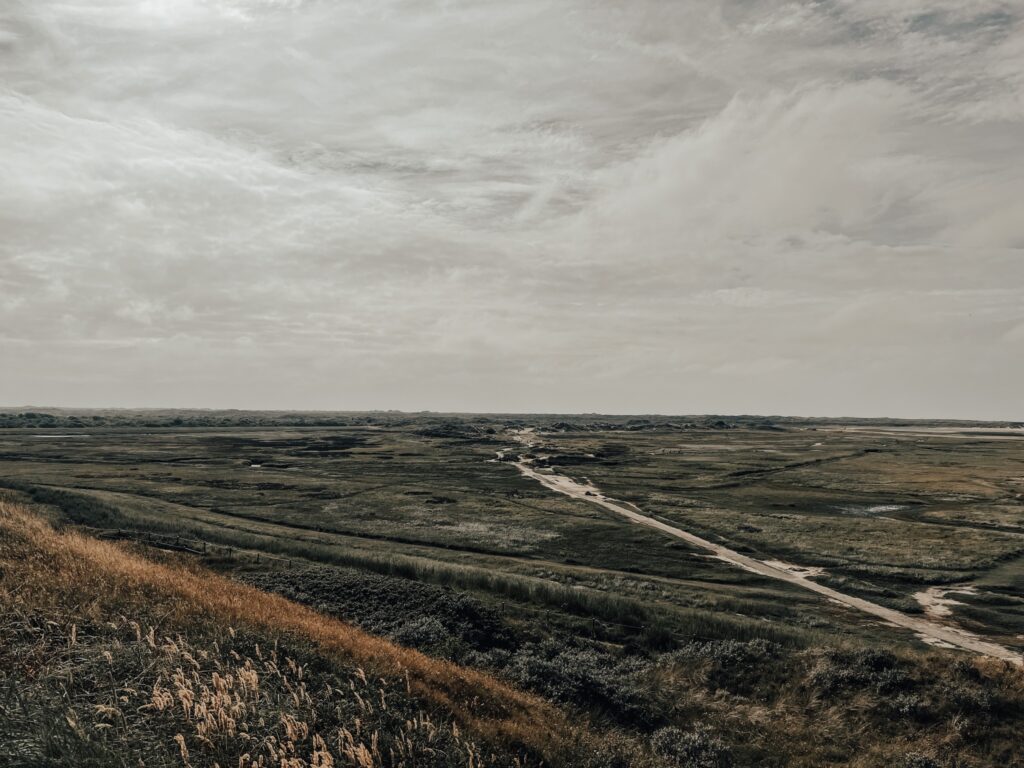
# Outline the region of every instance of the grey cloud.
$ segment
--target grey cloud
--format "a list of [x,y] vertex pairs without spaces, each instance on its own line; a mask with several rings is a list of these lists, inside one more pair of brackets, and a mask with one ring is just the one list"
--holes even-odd
[[621,3],[532,0],[516,3],[227,0],[8,2],[0,12],[0,347],[10,371],[0,381],[0,403],[302,407],[653,411],[749,411],[1017,417],[1023,376],[1024,168],[1024,30],[1017,4],[992,0],[823,0],[812,2]]

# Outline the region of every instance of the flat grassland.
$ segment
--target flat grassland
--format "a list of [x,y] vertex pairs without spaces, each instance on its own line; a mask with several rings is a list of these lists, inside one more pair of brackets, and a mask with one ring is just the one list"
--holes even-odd
[[[697,749],[711,765],[901,765],[1009,765],[1022,704],[1004,692],[996,704],[976,670],[945,679],[954,652],[931,650],[911,634],[794,586],[734,567],[689,544],[627,522],[593,504],[553,493],[497,457],[518,454],[516,430],[535,429],[538,463],[695,534],[761,560],[800,565],[823,584],[895,609],[963,628],[1015,651],[1024,648],[1024,432],[990,425],[738,419],[200,412],[61,412],[0,414],[0,491],[57,522],[194,560],[264,590],[276,592],[429,654],[486,671],[624,734],[656,734],[665,755]],[[949,734],[981,697],[987,719],[970,733]],[[765,719],[767,710],[787,726],[784,737]],[[873,716],[864,697],[886,700]],[[712,730],[686,730],[697,719]]]
[[[953,593],[957,603],[946,607],[974,631],[996,635],[1009,646],[1024,646],[1024,606],[1020,573],[1024,552],[1024,434],[1021,430],[853,427],[839,424],[790,429],[676,433],[670,430],[630,431],[609,436],[578,432],[547,434],[544,439],[560,472],[595,482],[608,495],[628,501],[687,530],[764,560],[776,559],[822,571],[817,580],[910,612],[930,607],[925,591]],[[965,608],[987,599],[1005,609],[989,621]]]

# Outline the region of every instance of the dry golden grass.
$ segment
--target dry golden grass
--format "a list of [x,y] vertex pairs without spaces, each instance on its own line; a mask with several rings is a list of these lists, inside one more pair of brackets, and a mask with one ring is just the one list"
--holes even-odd
[[286,636],[311,643],[324,655],[340,657],[384,677],[405,678],[411,695],[449,713],[456,722],[487,740],[523,748],[553,761],[589,738],[586,732],[574,727],[560,711],[534,696],[518,691],[490,676],[398,646],[275,595],[242,585],[202,569],[156,562],[116,544],[100,541],[70,530],[57,531],[21,505],[0,501],[0,562],[6,572],[5,584],[17,584],[17,594],[0,594],[0,603],[14,600],[35,605],[69,607],[77,614],[100,618],[158,602],[163,614],[161,627],[187,628],[191,623],[209,621]]

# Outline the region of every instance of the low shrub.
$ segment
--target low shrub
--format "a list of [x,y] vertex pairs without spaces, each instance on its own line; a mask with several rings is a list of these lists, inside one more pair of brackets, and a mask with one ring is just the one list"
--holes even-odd
[[693,668],[699,666],[705,685],[712,689],[723,689],[737,694],[750,695],[760,692],[762,696],[770,695],[789,671],[784,657],[788,655],[786,649],[776,643],[761,639],[747,641],[721,640],[688,643],[676,651],[663,657],[662,664]]
[[243,572],[236,576],[253,586],[272,591],[353,623],[370,632],[388,637],[396,642],[441,657],[488,670],[553,701],[587,709],[623,723],[654,723],[659,720],[647,680],[655,664],[648,658],[616,652],[588,639],[566,636],[538,640],[532,633],[515,633],[494,609],[475,597],[444,587],[332,566],[312,566],[281,571]]
[[872,689],[879,694],[893,694],[913,687],[914,681],[900,664],[894,655],[886,651],[867,649],[852,652],[838,649],[830,649],[820,656],[808,679],[809,686],[819,697],[828,698],[847,690]]
[[918,753],[910,753],[905,756],[899,765],[899,768],[942,768],[938,762],[932,758]]
[[666,761],[668,765],[684,768],[731,768],[734,764],[731,752],[722,741],[705,728],[685,731],[673,725],[656,731],[652,737],[652,747],[655,753]]
[[237,578],[261,589],[277,592],[288,598],[351,622],[372,633],[388,637],[401,644],[457,661],[464,661],[471,652],[483,652],[510,644],[512,635],[497,612],[480,600],[451,588],[340,567],[310,566],[279,571],[250,571],[237,573]]
[[581,641],[573,646],[553,640],[546,641],[528,644],[511,654],[501,672],[507,678],[518,685],[539,693],[549,699],[581,708],[602,710],[621,721],[650,725],[657,720],[648,682],[653,666],[652,661],[639,657],[617,656]]

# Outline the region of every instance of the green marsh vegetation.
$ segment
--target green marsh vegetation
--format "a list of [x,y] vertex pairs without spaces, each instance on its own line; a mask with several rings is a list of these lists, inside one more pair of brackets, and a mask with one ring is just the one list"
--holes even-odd
[[1014,670],[925,647],[909,636],[797,589],[736,569],[581,502],[554,495],[493,457],[512,446],[506,428],[536,426],[556,471],[595,481],[605,492],[694,532],[758,557],[823,568],[822,580],[839,589],[907,611],[923,611],[913,594],[933,586],[977,585],[975,594],[956,597],[949,620],[1008,645],[1019,645],[1024,514],[1020,512],[1021,451],[1010,439],[904,432],[851,424],[745,421],[417,415],[129,414],[55,414],[50,426],[17,424],[0,431],[0,481],[8,498],[29,504],[37,514],[157,557],[181,558],[352,623],[383,638],[483,672],[543,698],[616,739],[639,738],[669,764],[794,765],[1003,765],[1011,754],[1021,710]]

